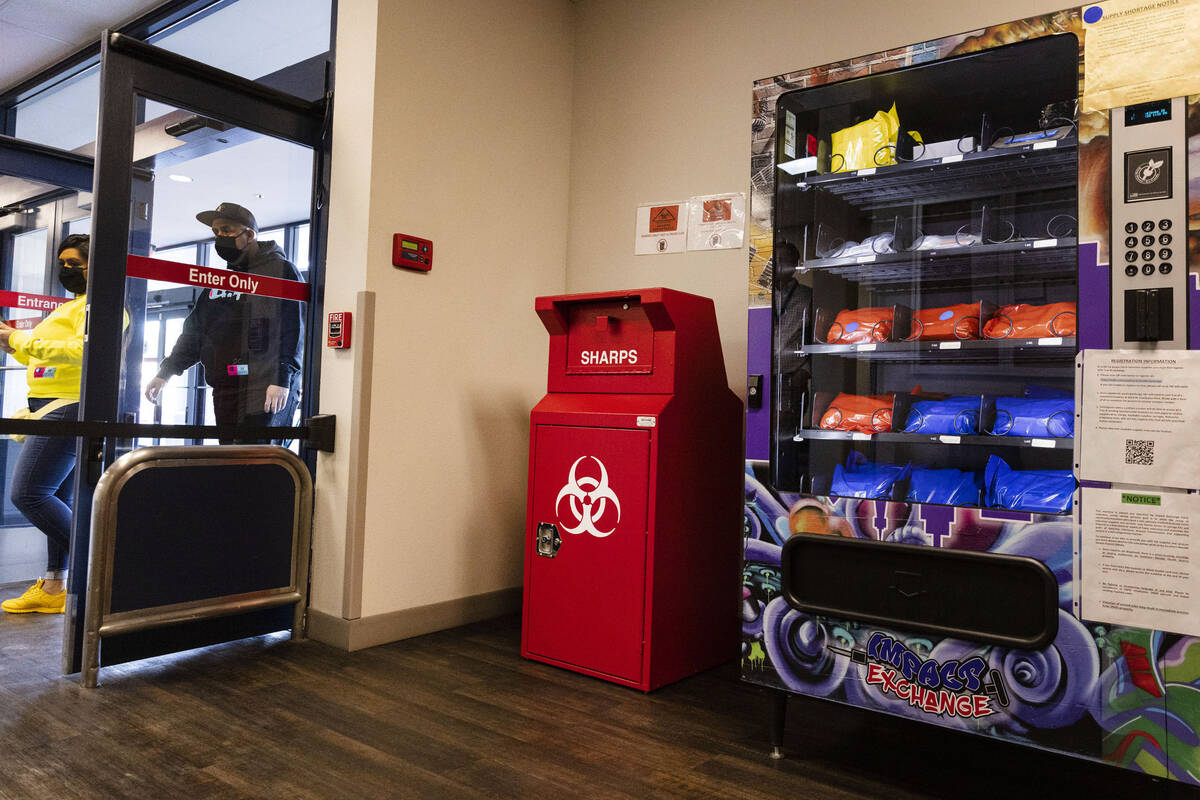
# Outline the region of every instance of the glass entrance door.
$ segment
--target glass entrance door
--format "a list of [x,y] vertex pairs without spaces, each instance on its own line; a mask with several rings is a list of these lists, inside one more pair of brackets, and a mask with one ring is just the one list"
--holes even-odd
[[[57,251],[66,236],[88,232],[91,218],[86,196],[77,190],[91,186],[91,159],[0,136],[0,318],[19,331],[29,331],[45,319],[52,309],[72,297],[58,282]],[[19,460],[23,446],[7,436],[0,436],[0,584],[8,584],[1,599],[15,598],[48,569],[47,535],[33,525],[22,511],[27,500],[13,504],[14,480],[26,476]],[[8,352],[0,352],[0,416],[10,418],[29,407],[28,367]]]
[[[266,426],[285,428],[315,412],[316,350],[321,308],[308,291],[322,276],[324,133],[327,122],[324,105],[303,100],[116,34],[106,35],[101,47],[101,111],[97,149],[89,302],[88,345],[84,355],[81,420],[130,422],[146,430],[132,438],[133,444],[171,443],[152,427],[157,424],[210,422],[233,427],[232,442]],[[64,663],[66,673],[80,670],[92,491],[102,472],[130,443],[97,435],[80,444]],[[236,626],[243,634],[256,626],[249,611]],[[190,641],[188,625],[176,625],[171,634]],[[312,262],[304,276],[297,267],[301,259]],[[312,467],[316,455],[300,451]],[[153,652],[154,642],[139,649]]]

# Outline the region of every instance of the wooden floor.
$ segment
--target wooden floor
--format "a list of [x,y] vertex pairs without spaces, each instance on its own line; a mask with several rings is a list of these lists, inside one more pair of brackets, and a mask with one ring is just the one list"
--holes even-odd
[[[100,689],[88,691],[58,673],[62,617],[0,614],[0,798],[389,798],[393,797],[650,798],[1013,798],[1018,791],[1039,798],[1200,798],[1192,789],[1116,769],[826,703],[794,698],[790,706],[786,761],[768,759],[766,695],[738,680],[736,665],[725,666],[647,695],[519,658],[519,618],[506,618],[350,654],[309,641],[293,643],[280,634],[102,670]],[[0,587],[0,597],[14,596],[22,587]]]

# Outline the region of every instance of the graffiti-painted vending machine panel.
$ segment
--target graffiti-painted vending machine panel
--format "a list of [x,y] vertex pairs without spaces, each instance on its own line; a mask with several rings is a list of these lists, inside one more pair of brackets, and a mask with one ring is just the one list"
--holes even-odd
[[[1196,783],[1200,777],[1200,647],[1187,631],[1148,630],[1082,616],[1079,490],[1081,351],[1196,347],[1199,278],[1188,271],[1195,240],[1183,193],[1195,204],[1198,192],[1184,181],[1189,148],[1200,152],[1195,98],[1176,97],[1117,106],[1119,86],[1104,105],[1084,94],[1088,72],[1083,33],[1112,3],[1042,16],[757,81],[755,95],[748,371],[762,389],[763,407],[748,411],[742,607],[742,678],[773,689],[823,698]],[[993,572],[1003,562],[1028,578],[1026,604],[1007,603]],[[820,536],[840,537],[849,549],[812,546]],[[1147,5],[1127,14],[1160,13]]]

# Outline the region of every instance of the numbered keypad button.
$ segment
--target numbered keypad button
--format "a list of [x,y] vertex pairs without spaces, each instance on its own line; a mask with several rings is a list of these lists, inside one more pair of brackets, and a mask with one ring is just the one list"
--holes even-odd
[[1125,274],[1129,277],[1133,277],[1137,275],[1139,271],[1137,265],[1128,265],[1125,269]]
[[1168,218],[1164,218],[1159,221],[1158,226],[1161,230],[1166,231],[1171,229],[1172,225],[1172,221]]
[[1138,229],[1137,223],[1133,222],[1128,222],[1125,226],[1125,231],[1127,234],[1131,234],[1135,233]]
[[1172,244],[1173,239],[1172,234],[1164,233],[1159,236],[1159,244],[1164,246]]
[[1128,262],[1135,262],[1138,258],[1138,254],[1134,251],[1130,250],[1125,253],[1125,260]]
[[1168,262],[1165,262],[1159,265],[1159,272],[1164,275],[1170,274],[1173,268],[1172,264]]
[[1145,233],[1154,230],[1155,225],[1153,221],[1149,220],[1145,220],[1142,224],[1142,229]]
[[1152,261],[1155,257],[1155,251],[1148,249],[1143,251],[1142,252],[1142,260],[1147,261]]
[[1154,274],[1155,268],[1153,264],[1144,264],[1142,268],[1143,274],[1148,276]]
[[1142,237],[1141,242],[1143,247],[1150,247],[1154,246],[1155,242],[1155,236],[1147,234]]

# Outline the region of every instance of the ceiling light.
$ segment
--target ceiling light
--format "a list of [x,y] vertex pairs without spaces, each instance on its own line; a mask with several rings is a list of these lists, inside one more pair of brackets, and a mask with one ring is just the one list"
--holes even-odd
[[171,180],[182,183],[188,183],[193,182],[193,178],[185,175],[177,174],[169,174],[168,177]]

